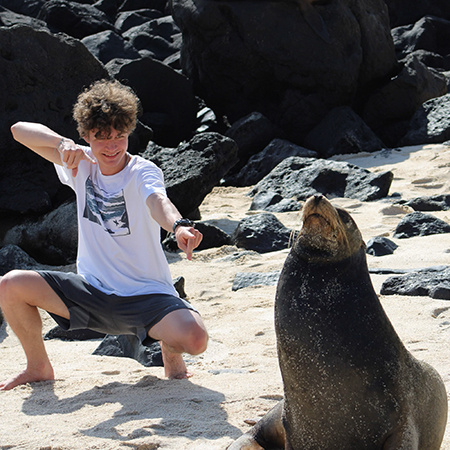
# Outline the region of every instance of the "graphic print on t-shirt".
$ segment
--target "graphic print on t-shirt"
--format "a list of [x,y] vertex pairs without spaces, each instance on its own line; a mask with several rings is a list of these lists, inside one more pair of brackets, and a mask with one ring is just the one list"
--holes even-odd
[[114,237],[119,236],[130,235],[128,216],[123,191],[113,194],[106,192],[94,184],[89,176],[86,181],[86,201],[83,216],[92,222],[97,223],[102,226],[105,230]]

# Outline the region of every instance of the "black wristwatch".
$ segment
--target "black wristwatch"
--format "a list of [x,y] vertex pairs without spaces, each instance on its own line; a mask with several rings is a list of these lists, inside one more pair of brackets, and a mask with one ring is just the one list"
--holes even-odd
[[175,234],[175,231],[178,226],[182,226],[193,227],[194,225],[194,223],[190,220],[185,218],[181,218],[181,219],[176,220],[173,225],[173,231]]

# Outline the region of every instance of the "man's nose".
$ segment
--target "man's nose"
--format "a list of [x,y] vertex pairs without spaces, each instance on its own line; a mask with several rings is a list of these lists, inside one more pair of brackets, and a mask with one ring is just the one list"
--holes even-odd
[[115,140],[112,140],[108,142],[106,148],[109,150],[113,150],[117,148],[117,142],[116,144]]

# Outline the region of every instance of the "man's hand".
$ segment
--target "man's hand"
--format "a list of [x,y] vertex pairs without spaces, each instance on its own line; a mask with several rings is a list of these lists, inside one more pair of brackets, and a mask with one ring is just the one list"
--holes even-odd
[[96,161],[85,152],[82,148],[77,145],[70,139],[63,138],[58,145],[57,148],[58,151],[61,155],[62,162],[65,163],[67,168],[72,170],[72,176],[75,178],[78,172],[78,167],[81,160],[85,160],[93,164],[96,164]]
[[178,226],[175,231],[175,235],[177,243],[179,248],[186,253],[188,261],[192,259],[192,253],[194,249],[198,247],[201,242],[203,238],[202,233],[194,228],[195,227]]

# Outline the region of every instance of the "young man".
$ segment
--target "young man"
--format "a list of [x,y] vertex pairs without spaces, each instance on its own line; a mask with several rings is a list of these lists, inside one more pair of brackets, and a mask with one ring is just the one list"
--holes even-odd
[[41,319],[38,308],[45,309],[63,329],[88,328],[110,334],[136,334],[144,344],[160,340],[166,376],[170,378],[185,378],[189,375],[181,353],[200,354],[206,349],[208,336],[200,315],[190,304],[180,299],[173,286],[168,264],[160,243],[160,227],[175,234],[178,245],[191,260],[193,250],[201,243],[202,235],[188,220],[184,219],[166,195],[161,170],[154,164],[138,156],[127,154],[128,136],[135,128],[139,103],[135,93],[118,82],[101,80],[80,94],[72,112],[80,135],[90,146],[80,146],[41,124],[20,122],[11,127],[14,138],[44,158],[54,163],[60,180],[74,189],[77,198],[78,236],[77,274],[51,271],[36,271],[14,270],[2,277],[0,284],[0,305],[6,320],[21,342],[27,359],[26,370],[0,384],[0,390],[8,390],[24,383],[54,379],[54,372],[43,343]]

